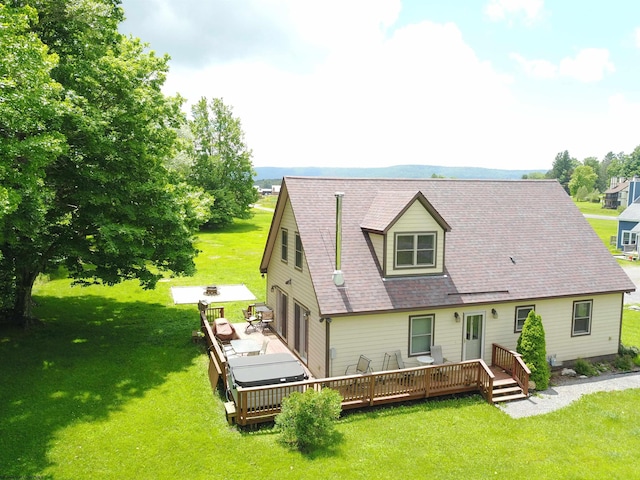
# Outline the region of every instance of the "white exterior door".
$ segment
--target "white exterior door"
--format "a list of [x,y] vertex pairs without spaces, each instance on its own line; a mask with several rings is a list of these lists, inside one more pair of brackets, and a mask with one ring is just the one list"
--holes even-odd
[[482,358],[483,345],[484,341],[484,313],[471,313],[469,314],[465,314],[464,318],[463,347],[463,360],[468,360]]

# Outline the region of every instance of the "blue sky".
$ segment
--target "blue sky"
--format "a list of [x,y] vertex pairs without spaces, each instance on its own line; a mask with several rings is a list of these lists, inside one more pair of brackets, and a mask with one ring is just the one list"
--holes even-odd
[[190,104],[202,97],[222,97],[242,123],[255,166],[331,166],[360,167],[418,164],[540,170],[550,169],[557,153],[566,150],[580,160],[593,155],[600,159],[609,151],[630,153],[640,142],[640,2],[629,0],[457,0],[302,0],[123,0],[127,19],[120,29],[149,43],[154,51],[171,55],[171,70],[165,86],[166,94],[180,93]]

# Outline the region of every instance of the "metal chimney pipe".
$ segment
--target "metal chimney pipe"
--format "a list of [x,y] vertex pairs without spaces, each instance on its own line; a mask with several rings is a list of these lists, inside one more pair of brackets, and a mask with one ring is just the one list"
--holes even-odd
[[341,192],[335,192],[336,202],[336,261],[335,270],[332,277],[334,284],[339,287],[344,285],[344,278],[341,269],[341,251],[342,229],[342,199],[345,193]]

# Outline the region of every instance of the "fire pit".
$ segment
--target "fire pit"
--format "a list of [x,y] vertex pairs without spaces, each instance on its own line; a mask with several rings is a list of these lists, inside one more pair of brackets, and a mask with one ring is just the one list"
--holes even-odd
[[215,285],[210,285],[208,286],[207,286],[205,291],[205,295],[218,295],[218,287]]

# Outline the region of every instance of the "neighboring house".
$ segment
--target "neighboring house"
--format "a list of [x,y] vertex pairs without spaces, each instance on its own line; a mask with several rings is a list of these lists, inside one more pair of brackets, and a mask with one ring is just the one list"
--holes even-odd
[[617,248],[624,251],[632,251],[637,249],[637,237],[640,232],[640,199],[638,199],[624,210],[618,217]]
[[610,185],[609,189],[605,191],[603,208],[616,209],[621,206],[625,208],[629,206],[640,198],[640,178],[634,177],[628,180],[623,177],[612,177],[610,180]]
[[626,206],[626,202],[628,197],[629,185],[629,181],[625,181],[612,186],[604,192],[604,203],[603,207],[609,209],[616,209],[621,206]]
[[615,355],[618,351],[624,293],[636,289],[557,181],[542,180],[344,179],[284,177],[260,268],[267,277],[267,303],[275,309],[274,329],[318,378],[343,375],[347,366],[356,363],[361,353],[371,359],[373,370],[381,370],[385,353],[400,350],[407,365],[417,365],[416,357],[430,353],[432,344],[442,346],[444,357],[455,362],[478,357],[490,362],[493,342],[514,350],[525,319],[531,308],[541,315],[546,333],[547,355],[559,362]]

